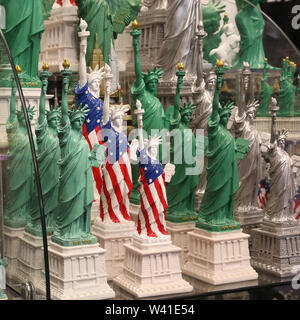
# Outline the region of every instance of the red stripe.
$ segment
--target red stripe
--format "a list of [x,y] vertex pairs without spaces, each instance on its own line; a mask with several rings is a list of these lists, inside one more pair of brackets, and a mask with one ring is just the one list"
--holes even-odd
[[118,200],[120,210],[125,220],[130,221],[131,221],[131,219],[127,211],[126,207],[123,202],[123,196],[120,189],[117,178],[112,166],[109,161],[107,161],[106,166],[107,172],[108,172],[112,183],[113,189],[115,193]]
[[112,207],[111,203],[111,199],[109,194],[107,190],[105,179],[103,179],[103,191],[106,198],[107,203],[108,207],[108,210],[110,218],[114,223],[120,223],[119,219],[118,218],[115,214]]
[[138,215],[137,226],[137,231],[140,236],[141,233],[141,223],[140,218]]
[[165,200],[164,194],[160,184],[157,178],[154,183],[158,194],[161,202],[162,202],[164,209],[164,217],[166,220],[166,213],[168,205],[167,204]]
[[[296,201],[298,202],[295,203],[294,209],[294,213],[296,213],[296,211],[300,204],[300,199]],[[299,214],[300,214],[300,213],[299,212]]]
[[157,224],[158,228],[161,233],[166,234],[166,232],[163,225],[161,223],[159,219],[159,214],[154,201],[149,187],[147,183],[148,182],[144,182],[143,184],[146,196],[153,212],[154,217]]
[[145,221],[145,223],[147,231],[147,235],[151,237],[157,237],[157,235],[153,231],[151,227],[150,221],[149,220],[149,216],[147,210],[145,208],[142,198],[141,193],[140,195],[141,208]]
[[129,193],[128,191],[128,197],[130,200],[130,196],[132,189],[133,186],[132,181],[127,168],[126,164],[122,163],[120,164],[120,168],[124,177]]
[[100,196],[100,217],[103,222],[104,220],[104,211],[102,199]]
[[[97,191],[98,191],[99,195],[101,194],[102,182],[102,178],[100,173],[100,169],[95,167],[92,167],[92,170]],[[92,146],[88,135],[85,123],[84,122],[82,129],[82,133],[89,145],[91,151],[92,150]],[[98,131],[100,130],[100,126],[98,126],[95,130],[99,129],[98,130]]]

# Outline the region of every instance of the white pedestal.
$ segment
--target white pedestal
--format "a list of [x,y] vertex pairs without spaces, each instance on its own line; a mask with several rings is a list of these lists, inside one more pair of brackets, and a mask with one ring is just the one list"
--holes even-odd
[[250,260],[248,244],[249,235],[242,232],[240,230],[224,232],[209,232],[201,229],[195,228],[194,231],[189,233],[189,248],[188,261],[182,268],[183,273],[200,280],[214,285],[251,280],[257,279],[258,275],[250,265]]
[[[9,117],[10,103],[11,92],[11,88],[0,88],[0,145],[7,145],[6,123]],[[33,119],[31,123],[33,128],[34,123],[38,116],[39,112],[38,105],[39,107],[41,88],[22,88],[26,104],[26,106],[30,105],[36,107],[36,112]],[[17,109],[21,111],[21,101],[20,101],[18,92],[17,90],[16,97],[16,101]],[[48,111],[50,107],[49,104],[49,99],[53,97],[52,95],[46,95],[46,108]]]
[[42,237],[38,237],[31,234],[25,231],[20,239],[20,253],[18,258],[17,271],[17,277],[21,284],[29,281],[36,287],[38,283],[46,280],[43,276],[42,271],[44,268],[43,240]]
[[123,273],[113,280],[120,287],[131,294],[139,298],[157,296],[190,292],[193,290],[192,286],[182,278],[181,270],[179,260],[180,248],[172,245],[170,236],[165,236],[164,239],[160,238],[145,238],[135,235],[133,238],[133,243],[125,245],[125,257]]
[[6,257],[8,263],[6,269],[6,275],[8,282],[16,280],[17,278],[18,259],[20,255],[20,239],[22,236],[24,232],[24,228],[11,228],[7,226],[3,226],[4,242],[4,257]]
[[104,257],[105,250],[99,247],[99,244],[95,244],[71,247],[64,247],[50,241],[49,252],[49,260],[51,291],[51,299],[58,300],[97,300],[114,298],[115,294],[114,292],[107,283],[105,262]]
[[92,232],[96,236],[101,247],[106,250],[105,255],[105,260],[108,280],[111,280],[122,272],[123,264],[125,256],[125,252],[124,245],[132,242],[132,237],[135,231],[135,227],[134,222],[110,223],[103,223],[98,216],[93,226]]
[[253,243],[252,250],[251,263],[254,268],[279,277],[289,277],[295,275],[295,269],[298,273],[300,269],[300,228],[299,224],[294,226],[276,226],[274,223],[264,222],[261,228],[255,229],[252,230]]
[[49,71],[54,72],[59,72],[62,68],[62,64],[64,57],[69,60],[73,72],[78,72],[79,68],[78,43],[79,45],[77,28],[78,22],[78,13],[77,15],[78,8],[74,6],[68,6],[64,7],[59,7],[51,9],[51,15],[49,20],[45,20],[45,30],[41,39],[41,48],[39,60],[39,70],[41,70],[42,64],[43,62],[47,62],[49,66]]
[[135,205],[137,204],[130,203],[129,207],[129,211],[131,219],[136,223],[137,223],[139,209],[140,207],[140,205]]
[[179,257],[180,257],[180,264],[181,268],[187,261],[188,259],[188,232],[190,232],[194,230],[195,226],[195,222],[177,223],[175,223],[168,221],[166,223],[167,228],[167,232],[171,237],[172,243],[177,246],[181,248],[182,250]]

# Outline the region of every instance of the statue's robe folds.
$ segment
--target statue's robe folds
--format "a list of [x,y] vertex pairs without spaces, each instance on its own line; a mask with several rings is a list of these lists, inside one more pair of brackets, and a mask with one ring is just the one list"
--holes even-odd
[[33,189],[33,163],[31,150],[28,135],[23,132],[19,127],[18,121],[14,121],[12,122],[8,121],[6,127],[9,148],[8,153],[8,158],[9,162],[8,169],[9,177],[7,193],[5,203],[5,210],[4,214],[5,224],[14,227],[24,227],[26,224],[28,219],[30,208],[31,197]]
[[59,162],[61,172],[60,176],[59,199],[59,212],[57,216],[57,221],[56,225],[60,236],[64,238],[70,238],[79,236],[90,233],[91,229],[90,220],[90,211],[92,203],[94,199],[93,184],[93,178],[90,160],[89,161],[90,148],[85,138],[72,130],[70,123],[68,119],[66,124],[58,129],[58,133],[60,142],[61,154],[61,159]]
[[295,187],[292,167],[293,165],[291,157],[289,156],[287,152],[278,147],[275,144],[270,146],[268,156],[270,163],[270,191],[267,204],[265,210],[265,220],[277,223],[288,222],[294,222],[295,220],[293,212],[294,204]]
[[[168,221],[168,215],[174,215],[183,218],[195,217],[195,194],[199,179],[199,174],[191,174],[191,170],[196,167],[197,163],[196,152],[196,141],[195,136],[192,131],[180,121],[180,114],[178,119],[172,119],[174,107],[172,106],[167,109],[166,118],[170,113],[170,130],[177,130],[173,133],[175,134],[174,141],[171,145],[171,162],[176,166],[175,173],[171,180],[167,185],[167,197],[168,201],[167,218]],[[181,155],[181,159],[178,159],[179,155]]]
[[[46,218],[46,226],[50,231],[54,228],[56,216],[58,209],[58,197],[59,183],[60,169],[58,165],[58,162],[60,158],[60,149],[58,135],[51,133],[48,129],[47,121],[46,117],[44,121],[41,125],[37,120],[35,127],[37,146],[37,158],[39,169],[40,179],[43,196],[44,211]],[[33,196],[30,214],[31,224],[36,228],[41,229],[40,212],[38,203],[37,192]]]
[[239,182],[240,186],[235,196],[235,207],[241,207],[258,208],[257,196],[258,192],[259,183],[263,177],[262,166],[261,147],[261,140],[260,136],[258,132],[254,127],[250,125],[249,121],[246,121],[246,116],[245,112],[240,119],[236,113],[234,124],[236,138],[243,138],[249,141],[249,145],[250,149],[243,159],[238,161],[239,178]]
[[239,186],[238,179],[238,171],[234,139],[230,132],[219,123],[220,119],[218,114],[216,121],[214,121],[210,118],[208,122],[208,149],[206,154],[207,156],[207,183],[204,195],[201,204],[199,212],[199,218],[203,218],[208,223],[218,225],[235,222],[233,216],[234,195],[237,191]]

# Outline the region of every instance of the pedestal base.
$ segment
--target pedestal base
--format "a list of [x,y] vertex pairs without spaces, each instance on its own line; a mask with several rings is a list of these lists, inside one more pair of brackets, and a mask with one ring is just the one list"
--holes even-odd
[[196,228],[195,227],[194,231],[189,233],[189,246],[188,261],[182,268],[183,273],[202,281],[215,285],[252,280],[257,279],[258,275],[253,269],[250,264],[250,259],[248,245],[248,235],[238,230],[223,232],[211,232]]
[[253,229],[252,232],[253,241],[251,263],[254,268],[280,277],[289,277],[295,275],[295,270],[300,269],[300,226],[288,227],[277,227],[273,224],[264,222],[261,228]]
[[18,229],[7,227],[9,226],[4,226],[3,228],[4,240],[4,255],[7,259],[6,276],[8,284],[9,283],[16,280],[17,276],[18,260],[20,252],[20,239],[22,236],[24,232],[24,228],[16,228]]
[[188,253],[188,232],[190,232],[194,230],[195,226],[195,222],[177,223],[175,223],[167,221],[166,224],[167,228],[167,232],[171,237],[172,243],[176,246],[180,247],[182,250],[179,257],[180,259],[180,264],[181,268],[187,261]]
[[50,272],[51,294],[51,299],[58,300],[97,300],[114,298],[115,294],[107,283],[105,262],[104,257],[105,250],[99,247],[99,244],[95,244],[72,247],[63,247],[51,241],[50,240],[49,249],[49,262]]
[[18,258],[17,269],[17,278],[21,283],[25,283],[31,281],[35,288],[40,281],[46,281],[42,278],[43,276],[42,271],[44,267],[43,242],[42,237],[38,237],[31,234],[25,231],[23,235],[20,239],[20,254]]
[[130,203],[129,211],[131,219],[136,223],[137,223],[139,209],[140,207],[140,205],[135,205],[137,204]]
[[133,243],[124,245],[125,249],[125,257],[123,273],[113,280],[117,285],[131,294],[139,298],[191,292],[193,289],[188,282],[182,279],[182,277],[179,259],[180,248],[173,246],[169,235],[162,238],[145,238],[135,235],[133,238]]
[[100,246],[106,250],[105,255],[105,259],[107,274],[108,279],[110,280],[121,273],[122,271],[125,254],[124,244],[128,244],[132,242],[132,237],[134,233],[135,229],[134,222],[110,223],[103,223],[99,217],[95,221],[93,228],[93,233],[97,238],[99,242]]
[[250,235],[249,242],[249,247],[251,253],[252,247],[252,230],[255,228],[259,228],[261,225],[263,221],[263,209],[257,208],[239,208],[235,211],[234,216],[235,220],[239,223],[242,228],[243,232]]

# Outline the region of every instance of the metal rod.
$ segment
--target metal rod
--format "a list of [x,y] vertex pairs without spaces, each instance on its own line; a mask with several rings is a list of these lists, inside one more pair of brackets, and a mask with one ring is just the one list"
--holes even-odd
[[41,220],[43,240],[44,254],[45,273],[46,291],[46,300],[51,300],[50,289],[49,264],[48,253],[47,234],[45,217],[43,199],[38,166],[34,144],[33,139],[30,123],[27,112],[25,99],[23,93],[19,78],[16,69],[14,61],[2,30],[0,27],[0,35],[2,39],[6,49],[10,62],[14,76],[16,81],[19,94],[19,97],[21,101],[21,105],[25,118],[26,126],[30,144],[32,155],[37,188],[39,204]]

